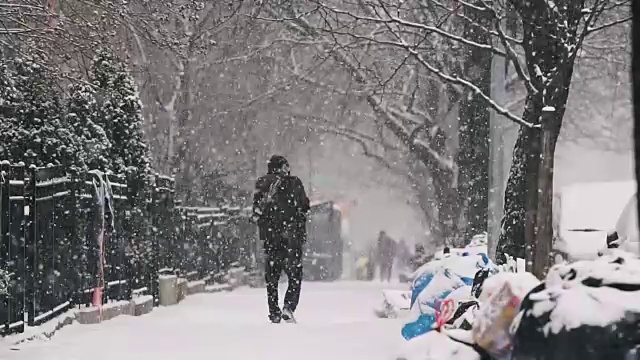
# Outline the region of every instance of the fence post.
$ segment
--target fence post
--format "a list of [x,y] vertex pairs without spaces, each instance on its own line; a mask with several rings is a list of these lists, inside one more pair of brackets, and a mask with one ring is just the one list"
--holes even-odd
[[159,258],[158,233],[158,213],[158,185],[159,177],[157,173],[148,178],[150,190],[150,199],[146,200],[150,202],[150,222],[147,223],[147,228],[151,227],[151,233],[150,231],[152,249],[149,270],[151,293],[154,299],[154,303],[159,301],[159,292],[158,275],[159,268],[158,264]]
[[[14,322],[23,321],[23,330],[27,322],[26,316],[27,312],[26,296],[27,274],[27,264],[25,234],[26,218],[24,212],[25,206],[25,193],[24,189],[25,171],[25,164],[21,162],[10,169],[10,180],[23,181],[22,186],[18,187],[17,184],[13,189],[15,190],[14,199],[21,200],[20,205],[23,207],[15,206],[12,208],[11,199],[9,199],[9,216],[12,217],[12,210],[17,212],[19,216],[19,223],[16,221],[20,229],[12,229],[12,224],[9,224],[9,237],[7,240],[11,242],[12,231],[14,237],[17,241],[14,254],[10,254],[10,258],[15,259],[14,270],[15,268],[15,288],[12,295],[15,297],[10,300],[14,307],[16,307],[15,316]],[[9,191],[12,191],[12,186],[9,184]],[[22,292],[16,296],[19,290]]]
[[35,211],[36,193],[35,189],[36,179],[36,167],[32,163],[29,168],[24,170],[24,188],[23,192],[24,200],[24,216],[22,221],[24,241],[24,271],[26,290],[25,316],[27,321],[28,326],[34,326],[36,302],[36,277],[38,255],[38,251],[36,241],[36,224]]
[[[9,271],[8,264],[11,260],[10,255],[9,214],[9,191],[10,165],[7,160],[0,162],[0,263],[7,268],[0,268],[0,270]],[[6,320],[3,325],[5,334],[9,332],[9,326],[11,322],[12,307],[10,297],[12,292],[11,288],[7,288],[7,294],[1,295],[6,311]]]
[[84,260],[81,243],[78,236],[78,213],[79,203],[77,195],[78,185],[78,174],[74,171],[69,172],[69,182],[68,184],[70,196],[69,222],[70,250],[72,253],[71,258],[76,260],[72,261],[73,265],[73,269],[71,273],[74,275],[73,282],[72,306],[80,305],[82,301],[82,280],[84,272],[82,268],[82,264]]

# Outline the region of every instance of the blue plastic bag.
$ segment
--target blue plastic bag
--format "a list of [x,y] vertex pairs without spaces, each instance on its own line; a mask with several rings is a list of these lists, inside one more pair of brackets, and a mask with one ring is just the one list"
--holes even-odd
[[433,314],[421,314],[416,321],[408,323],[404,325],[401,331],[403,337],[407,340],[409,340],[413,338],[426,333],[432,329],[432,327],[436,320],[435,313]]

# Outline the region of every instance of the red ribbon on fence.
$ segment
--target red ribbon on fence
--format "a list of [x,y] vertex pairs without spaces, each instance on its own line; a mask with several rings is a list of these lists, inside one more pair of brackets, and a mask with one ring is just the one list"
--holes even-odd
[[98,321],[101,322],[102,320],[103,293],[104,285],[104,265],[105,261],[104,250],[104,225],[100,230],[98,236],[99,253],[97,286],[94,288],[93,297],[93,305],[99,308],[99,316]]
[[98,248],[99,252],[98,257],[97,279],[93,294],[93,305],[99,308],[99,316],[98,321],[102,322],[103,308],[103,294],[105,287],[105,278],[104,269],[106,260],[105,255],[105,242],[108,241],[108,234],[107,229],[110,229],[105,222],[105,203],[106,199],[105,192],[105,184],[101,176],[98,176],[99,183],[98,185],[94,179],[94,185],[96,188],[96,194],[98,198],[98,203],[100,206],[100,226],[97,233]]

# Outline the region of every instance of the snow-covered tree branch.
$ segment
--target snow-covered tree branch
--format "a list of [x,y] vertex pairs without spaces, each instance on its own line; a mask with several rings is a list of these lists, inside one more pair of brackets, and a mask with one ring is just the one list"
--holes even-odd
[[[624,23],[629,14],[616,15],[629,8],[630,1],[593,0],[548,2],[511,0],[503,2],[476,1],[470,2],[457,1],[445,2],[415,1],[394,2],[380,1],[349,4],[327,0],[316,0],[284,7],[274,1],[263,19],[288,24],[292,32],[302,38],[325,39],[333,43],[317,51],[328,54],[361,85],[378,84],[377,88],[366,99],[380,117],[380,121],[405,144],[411,131],[406,127],[418,117],[402,117],[405,113],[390,106],[386,91],[395,80],[400,82],[404,73],[402,67],[416,67],[467,96],[474,95],[483,108],[490,108],[521,126],[506,196],[504,220],[499,252],[527,258],[537,274],[542,274],[547,265],[546,254],[550,252],[552,239],[551,210],[553,156],[567,102],[575,61],[587,38],[595,31]],[[512,67],[528,95],[522,116],[512,113],[498,104],[476,76],[478,69],[461,67],[459,52],[476,51],[505,58]],[[434,150],[421,141],[408,144],[413,151]],[[386,73],[381,73],[377,59],[384,57],[387,62]],[[508,30],[503,26],[511,17],[517,19]],[[434,152],[425,151],[426,159],[433,158]],[[442,157],[436,157],[436,163],[443,164]],[[524,210],[531,215],[524,221]],[[530,251],[525,253],[524,238]],[[396,56],[389,56],[388,51],[396,51]]]

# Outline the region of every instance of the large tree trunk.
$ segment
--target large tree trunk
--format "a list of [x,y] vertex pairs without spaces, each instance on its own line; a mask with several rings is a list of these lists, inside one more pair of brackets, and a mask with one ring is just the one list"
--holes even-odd
[[505,194],[505,208],[496,260],[501,263],[505,261],[507,255],[526,258],[528,270],[533,272],[537,277],[542,278],[550,264],[551,251],[553,246],[553,216],[552,212],[553,190],[553,161],[557,140],[560,132],[568,98],[574,63],[572,47],[567,45],[564,39],[575,39],[578,27],[577,23],[558,25],[558,13],[547,6],[539,6],[535,3],[523,1],[514,3],[523,20],[523,45],[527,59],[527,69],[531,77],[531,87],[538,90],[529,92],[523,116],[523,120],[540,128],[521,128],[514,152],[513,161]]
[[537,203],[536,222],[533,227],[534,233],[533,239],[536,240],[533,256],[532,272],[540,277],[547,272],[550,263],[553,244],[553,172],[555,148],[559,131],[554,129],[553,124],[562,119],[555,119],[555,112],[547,111],[543,110],[542,119],[542,130],[540,133],[540,147],[541,157],[537,168],[538,176],[537,183],[539,191],[537,191]]
[[[458,221],[460,217],[456,187],[457,181],[455,173],[449,168],[445,167],[436,159],[430,154],[414,148],[414,154],[424,165],[431,176],[433,189],[433,194],[437,210],[437,230],[433,235],[436,246],[446,245],[450,246],[457,245],[461,237],[459,232]],[[446,154],[446,147],[445,134],[443,130],[439,128],[435,128],[429,135],[429,145],[432,150],[439,154]]]
[[458,226],[459,210],[457,206],[457,200],[455,188],[452,185],[455,181],[452,173],[439,169],[432,173],[433,185],[438,208],[438,222],[440,231],[439,235],[440,239],[438,242],[448,246],[455,246],[459,245],[460,234]]
[[498,263],[505,263],[506,255],[527,260],[527,269],[533,269],[537,275],[543,273],[548,264],[548,258],[551,251],[553,235],[552,225],[553,171],[554,157],[557,139],[561,128],[561,123],[568,94],[568,89],[562,81],[561,87],[548,91],[557,95],[554,99],[560,105],[544,110],[542,96],[529,95],[523,117],[528,122],[542,125],[542,129],[521,127],[514,150],[512,163],[505,193],[504,217],[503,217],[496,258]]
[[541,278],[548,267],[553,241],[552,212],[553,190],[553,170],[555,149],[568,96],[568,85],[563,80],[559,88],[549,89],[548,93],[555,94],[553,99],[557,106],[551,106],[544,111],[542,96],[529,96],[523,117],[526,121],[536,124],[541,124],[542,128],[533,129],[521,127],[514,150],[512,164],[505,194],[504,214],[496,257],[497,263],[504,263],[507,255],[526,260],[528,269]]
[[192,142],[193,135],[190,128],[191,124],[191,120],[193,99],[191,71],[190,61],[184,61],[182,76],[180,94],[177,103],[178,108],[176,113],[177,117],[177,125],[175,133],[177,149],[172,160],[176,175],[176,187],[177,193],[182,194],[182,199],[187,205],[195,200],[194,187],[193,185],[195,165],[194,150]]
[[501,229],[496,251],[496,261],[499,265],[505,263],[507,259],[507,255],[517,258],[526,258],[525,251],[525,222],[527,195],[527,175],[530,171],[528,157],[531,148],[531,144],[535,139],[536,130],[520,127],[519,134],[513,152],[513,156],[504,196],[504,208],[503,217],[501,223]]
[[[490,111],[482,99],[475,93],[470,93],[462,99],[459,114],[459,138],[457,158],[458,172],[458,205],[466,223],[461,228],[463,239],[468,240],[474,235],[487,231],[489,183],[489,149]],[[491,89],[492,54],[485,50],[474,47],[468,47],[464,67],[464,72],[471,82],[477,85],[484,94],[489,94]],[[491,36],[485,31],[480,31],[478,25],[467,25],[464,37],[476,43],[491,44]],[[488,27],[487,14],[468,8],[468,17],[474,20],[475,24],[482,24]]]

